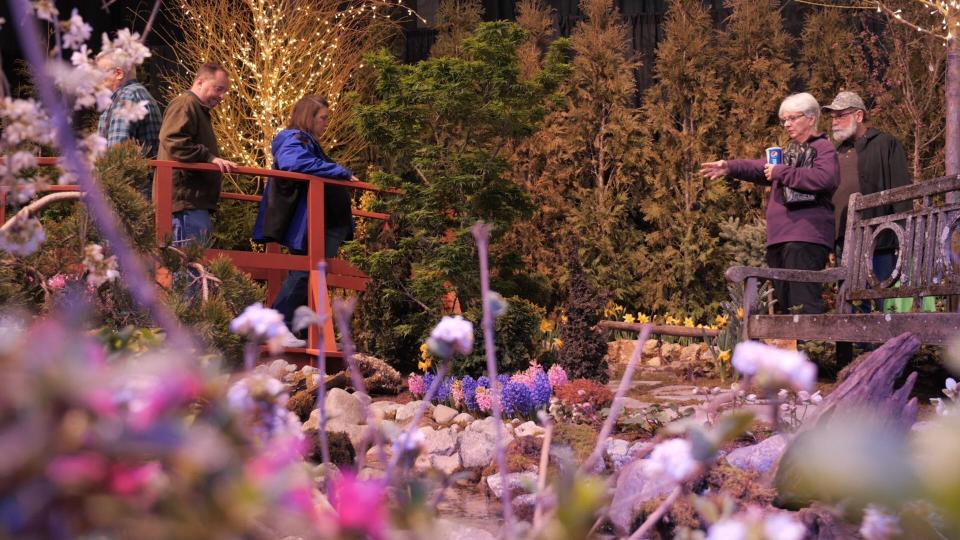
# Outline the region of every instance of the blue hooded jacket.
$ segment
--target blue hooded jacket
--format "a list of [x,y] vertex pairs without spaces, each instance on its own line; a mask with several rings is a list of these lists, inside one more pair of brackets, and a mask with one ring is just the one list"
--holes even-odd
[[[266,184],[253,231],[253,240],[257,242],[278,242],[295,251],[305,251],[307,236],[307,182],[271,179]],[[272,143],[272,152],[274,157],[273,168],[278,170],[302,173],[331,179],[348,180],[353,176],[351,171],[335,163],[325,154],[316,140],[310,133],[297,129],[285,129],[276,135]],[[346,187],[325,185],[324,190],[324,228],[350,227],[352,223],[350,193]]]

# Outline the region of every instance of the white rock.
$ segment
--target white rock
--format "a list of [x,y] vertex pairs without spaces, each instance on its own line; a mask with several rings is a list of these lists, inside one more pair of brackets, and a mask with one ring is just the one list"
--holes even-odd
[[637,509],[646,502],[667,494],[676,486],[666,476],[661,474],[658,466],[648,459],[643,459],[632,462],[624,467],[618,478],[613,498],[610,505],[608,514],[619,535],[625,535],[629,532],[637,514]]
[[482,468],[487,466],[493,461],[495,454],[495,449],[490,439],[483,432],[471,431],[468,430],[460,434],[459,440],[461,464],[465,468]]
[[460,413],[453,419],[453,423],[462,427],[466,427],[467,426],[474,421],[474,417],[468,413]]
[[[399,407],[395,414],[395,421],[400,424],[402,424],[410,422],[414,416],[416,412],[423,402],[421,399],[416,401],[413,401]],[[425,414],[429,414],[432,407],[432,405],[428,404]]]
[[434,523],[434,528],[432,538],[434,540],[495,540],[496,536],[492,533],[486,530],[469,526],[459,521],[454,521],[443,519],[436,519]]
[[[506,475],[507,481],[506,483],[512,495],[519,493],[528,493],[534,490],[537,482],[537,473],[533,472],[523,472],[519,473],[510,473]],[[487,485],[494,497],[499,498],[502,496],[503,486],[499,473],[490,475],[486,479]]]
[[741,470],[751,470],[761,473],[765,473],[772,469],[779,461],[787,445],[787,440],[783,435],[779,434],[770,437],[757,444],[745,447],[738,448],[730,452],[726,457],[729,464]]
[[423,452],[426,454],[434,454],[448,456],[456,453],[458,439],[456,434],[447,429],[435,430],[427,425],[418,429],[424,436],[424,448]]
[[399,404],[389,401],[378,401],[370,404],[369,408],[372,415],[376,418],[384,420],[394,420],[396,417],[396,413],[401,406]]
[[458,414],[458,411],[450,407],[441,404],[434,407],[433,416],[434,421],[441,425],[449,425]]
[[361,403],[355,394],[349,393],[342,389],[337,388],[333,388],[326,395],[324,402],[327,419],[334,420],[341,425],[357,425],[364,422]]
[[533,436],[543,436],[546,430],[532,421],[528,421],[521,424],[515,428],[514,434],[516,437]]
[[433,468],[438,470],[449,476],[457,472],[462,469],[459,454],[453,453],[455,454],[449,456],[439,455],[430,455],[430,463]]

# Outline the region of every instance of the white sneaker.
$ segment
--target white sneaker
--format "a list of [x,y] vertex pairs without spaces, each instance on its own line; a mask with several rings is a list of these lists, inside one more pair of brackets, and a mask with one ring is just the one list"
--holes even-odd
[[307,341],[302,339],[297,338],[294,334],[288,333],[283,339],[281,343],[284,348],[307,348]]

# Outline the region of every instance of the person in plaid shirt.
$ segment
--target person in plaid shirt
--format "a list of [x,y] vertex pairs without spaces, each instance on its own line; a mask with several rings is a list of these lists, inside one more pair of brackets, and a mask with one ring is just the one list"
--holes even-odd
[[[125,71],[114,62],[112,55],[108,54],[97,57],[97,66],[107,74],[105,85],[113,91],[111,103],[99,118],[98,134],[106,139],[108,147],[133,138],[140,146],[142,156],[148,159],[156,159],[159,146],[159,136],[162,120],[161,112],[156,102],[144,86],[137,82],[135,68]],[[147,199],[152,197],[152,182],[148,179],[145,187],[140,186]],[[138,121],[133,119],[142,116]],[[145,108],[146,114],[142,115]]]

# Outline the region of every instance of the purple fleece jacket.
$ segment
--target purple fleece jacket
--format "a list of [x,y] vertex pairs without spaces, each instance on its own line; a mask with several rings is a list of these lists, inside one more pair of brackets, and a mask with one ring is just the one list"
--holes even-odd
[[[838,158],[834,145],[822,133],[807,140],[816,152],[816,157],[811,167],[796,167],[784,165],[775,165],[772,183],[764,177],[765,160],[727,160],[728,176],[755,183],[772,186],[766,212],[767,228],[767,246],[788,242],[808,242],[822,245],[833,249],[835,220],[834,209],[831,198],[840,183]],[[805,191],[822,193],[815,204],[808,207],[789,209],[783,205],[780,184]]]

